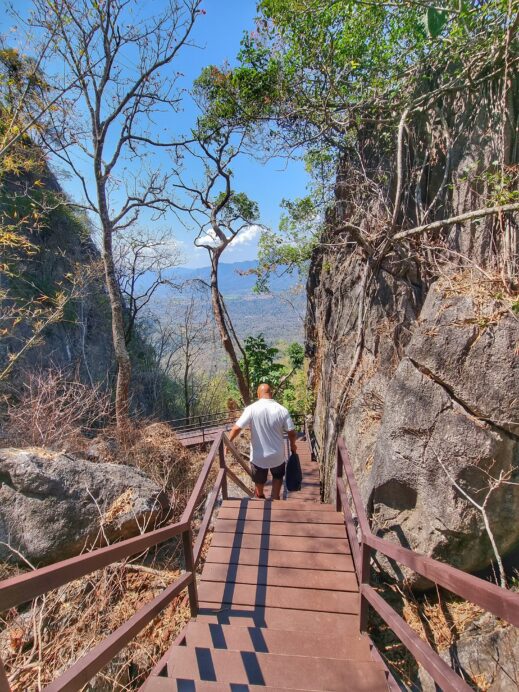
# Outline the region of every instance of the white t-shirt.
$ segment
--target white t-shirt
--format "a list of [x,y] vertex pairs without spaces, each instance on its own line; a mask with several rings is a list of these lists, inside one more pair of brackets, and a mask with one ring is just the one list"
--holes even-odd
[[236,425],[242,429],[250,427],[251,433],[251,461],[260,468],[272,468],[280,465],[285,461],[284,432],[294,430],[294,425],[287,409],[272,399],[262,398],[245,408],[240,418],[236,421]]

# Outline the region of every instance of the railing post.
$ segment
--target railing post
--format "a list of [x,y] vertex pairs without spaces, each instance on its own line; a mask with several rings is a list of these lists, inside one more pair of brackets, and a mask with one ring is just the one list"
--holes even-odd
[[363,585],[369,585],[370,579],[370,565],[372,549],[367,545],[364,542],[362,534],[361,535],[360,551],[361,557],[361,561],[360,582],[359,586],[360,594],[360,601],[359,618],[360,630],[362,633],[367,631],[368,626],[369,606],[367,599],[363,596],[362,591]]
[[223,500],[229,499],[228,498],[227,473],[225,457],[225,444],[222,437],[219,449],[219,462],[220,468],[224,469],[225,473],[222,480],[222,485],[221,487]]
[[336,481],[335,485],[336,493],[336,509],[338,512],[342,511],[342,504],[337,481],[338,479],[343,477],[343,463],[341,453],[338,442],[337,441],[336,450]]
[[191,572],[192,576],[192,580],[189,585],[188,588],[191,616],[196,618],[198,611],[198,601],[195,566],[194,561],[192,538],[192,533],[191,526],[182,533],[186,572]]

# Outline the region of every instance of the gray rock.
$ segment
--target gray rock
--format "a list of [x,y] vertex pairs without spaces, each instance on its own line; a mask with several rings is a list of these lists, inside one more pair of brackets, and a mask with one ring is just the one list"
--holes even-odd
[[413,333],[413,338],[406,351],[406,355],[430,372],[434,378],[445,385],[453,397],[474,414],[519,435],[519,358],[515,353],[519,338],[519,320],[507,306],[496,300],[483,299],[477,295],[466,295],[449,292],[447,286],[436,283],[430,290]]
[[[447,389],[416,367],[409,358],[403,358],[387,391],[382,423],[378,437],[371,477],[374,527],[387,538],[464,570],[475,571],[486,567],[493,559],[491,546],[484,530],[481,513],[456,489],[453,481],[465,489],[477,502],[482,502],[489,489],[489,476],[498,477],[500,472],[512,473],[511,480],[516,480],[519,468],[519,446],[517,438],[503,430],[473,416],[451,397]],[[493,533],[501,553],[506,555],[519,541],[519,485],[504,484],[491,494],[487,507]],[[392,567],[397,577],[407,577],[416,588],[428,586],[426,581],[397,567]]]
[[147,527],[152,527],[168,507],[167,498],[157,485],[139,470],[122,465],[89,462],[74,456],[51,452],[41,449],[20,449],[9,448],[0,450],[0,560],[14,556],[5,544],[9,544],[34,564],[41,565],[71,557],[92,546],[136,535]]

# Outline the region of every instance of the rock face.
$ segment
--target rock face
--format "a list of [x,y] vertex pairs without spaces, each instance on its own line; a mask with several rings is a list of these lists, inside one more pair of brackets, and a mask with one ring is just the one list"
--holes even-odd
[[[144,530],[152,528],[168,507],[167,499],[158,486],[138,470],[122,465],[89,462],[75,457],[39,449],[20,450],[8,448],[0,450],[0,541],[13,547],[34,565],[42,565],[71,557],[93,546],[133,536]],[[13,558],[13,554],[5,545],[0,545],[0,560]]]
[[497,301],[483,301],[481,296],[454,295],[437,284],[431,288],[410,342],[388,388],[369,481],[375,526],[387,537],[408,544],[414,549],[469,571],[481,570],[493,560],[491,545],[482,528],[482,514],[463,494],[462,489],[479,505],[488,497],[486,509],[499,550],[504,555],[519,542],[519,485],[504,483],[492,490],[492,479],[505,478],[515,484],[519,476],[519,441],[514,407],[519,399],[519,360],[514,353],[514,344],[519,343],[519,321]]
[[[366,332],[366,354],[354,380],[340,418],[339,404],[344,380],[333,376],[337,370],[345,374],[352,352],[350,327],[342,321],[343,307],[329,314],[328,324],[342,347],[323,360],[315,430],[324,443],[324,481],[328,496],[332,496],[334,465],[325,462],[333,459],[334,427],[338,427],[346,442],[366,506],[371,511],[372,527],[384,537],[470,572],[487,567],[495,558],[480,512],[463,493],[479,504],[485,502],[491,529],[500,553],[504,556],[519,544],[519,437],[518,432],[519,372],[519,321],[508,304],[459,277],[455,280],[439,280],[431,286],[421,309],[417,311],[417,293],[402,288],[402,301],[392,303],[382,294],[379,306],[375,302]],[[385,565],[398,578],[406,577],[415,587],[426,588],[428,582],[393,565]],[[501,476],[506,482],[491,490],[492,483]],[[398,290],[398,280],[387,288],[388,293]],[[396,334],[390,322],[401,324]]]
[[[517,294],[503,288],[503,225],[491,217],[453,226],[398,243],[389,241],[387,254],[379,255],[384,230],[390,235],[388,211],[380,208],[380,196],[370,193],[360,184],[355,160],[346,153],[337,176],[335,206],[330,210],[322,243],[314,250],[307,287],[306,352],[310,359],[309,384],[315,398],[314,431],[318,444],[324,497],[332,501],[335,495],[336,445],[339,435],[344,439],[372,526],[382,536],[471,572],[488,567],[494,558],[481,513],[473,504],[485,502],[490,527],[502,556],[519,546],[519,321]],[[441,206],[434,208],[428,220],[449,218],[485,205],[491,192],[484,176],[503,151],[495,136],[495,108],[481,100],[476,121],[458,131],[448,171],[441,155],[430,158],[429,181],[436,180],[425,203],[430,203],[446,174],[449,180]],[[369,133],[366,137],[366,156],[387,173],[378,183],[390,202],[394,197],[394,161],[384,159],[384,146]],[[408,202],[406,225],[416,220],[415,190],[406,178]],[[517,148],[510,145],[506,155],[511,166],[517,164]],[[428,141],[418,121],[413,124],[418,142]],[[427,583],[413,575],[410,583],[423,588]],[[394,574],[400,578],[412,576],[395,568]],[[517,229],[517,217],[506,222]],[[456,113],[460,104],[451,104]]]

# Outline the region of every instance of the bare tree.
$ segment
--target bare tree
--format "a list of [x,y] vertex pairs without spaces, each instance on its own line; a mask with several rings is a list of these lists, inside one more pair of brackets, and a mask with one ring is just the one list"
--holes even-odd
[[[446,476],[454,489],[474,507],[481,515],[485,530],[490,543],[497,567],[499,581],[501,588],[507,588],[506,572],[504,566],[497,542],[492,529],[488,512],[488,505],[495,491],[499,490],[504,486],[517,486],[519,484],[510,480],[513,476],[513,468],[506,470],[500,470],[497,476],[492,474],[483,468],[476,465],[473,467],[485,476],[485,484],[479,488],[464,488],[455,478],[442,459],[436,453],[435,455]],[[484,493],[483,500],[478,498]],[[479,496],[476,500],[474,496]]]
[[191,295],[190,299],[184,307],[178,327],[178,354],[182,371],[182,379],[185,417],[189,418],[192,414],[193,402],[196,393],[194,369],[206,347],[211,327],[209,316],[196,299],[195,295]]
[[52,138],[46,137],[46,144],[57,160],[65,164],[79,180],[84,195],[84,207],[96,217],[101,230],[104,271],[111,309],[113,343],[117,363],[116,416],[119,431],[126,427],[129,413],[131,366],[125,335],[124,307],[118,282],[113,249],[113,237],[134,225],[143,211],[153,220],[165,213],[171,203],[168,191],[171,175],[163,173],[151,154],[158,147],[174,149],[178,142],[163,142],[153,134],[157,122],[165,110],[174,112],[178,106],[179,92],[175,87],[178,74],[168,69],[181,50],[188,45],[201,0],[170,0],[157,12],[143,13],[143,5],[136,0],[106,0],[102,2],[59,0],[49,3],[45,0],[35,0],[31,25],[53,36],[54,50],[73,86],[68,94],[66,119],[56,119]]
[[[180,177],[177,187],[190,196],[190,203],[183,207],[177,205],[178,209],[188,213],[196,232],[195,245],[207,249],[210,261],[210,288],[212,310],[222,345],[230,360],[242,399],[246,406],[250,403],[249,383],[246,371],[246,354],[238,338],[219,288],[219,263],[224,252],[236,239],[241,232],[257,223],[259,214],[258,205],[244,194],[233,190],[231,166],[241,152],[245,137],[244,133],[234,132],[231,128],[211,136],[200,134],[197,143],[186,147],[191,155],[203,162],[204,168],[204,177],[200,182],[189,184]],[[240,365],[240,354],[245,364],[245,370]]]
[[182,263],[182,257],[177,244],[173,241],[166,232],[154,234],[148,230],[136,228],[123,235],[116,237],[114,244],[114,258],[119,285],[127,308],[125,339],[127,346],[131,341],[139,314],[147,307],[160,286],[167,285],[176,288],[180,288],[166,276],[164,272],[178,266]]

